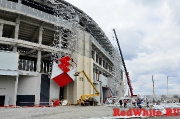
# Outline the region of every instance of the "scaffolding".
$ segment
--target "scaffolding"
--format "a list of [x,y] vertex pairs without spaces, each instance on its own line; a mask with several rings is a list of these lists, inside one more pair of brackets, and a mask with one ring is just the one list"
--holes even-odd
[[112,78],[113,81],[112,82],[111,87],[114,94],[116,96],[121,97],[119,96],[124,96],[124,90],[125,92],[123,78],[122,62],[122,61],[118,52],[118,50],[119,49],[115,48],[114,53],[114,58],[113,62],[114,61],[113,63],[115,64],[114,67],[114,71],[113,69],[114,75]]
[[[77,14],[71,5],[65,5],[59,2],[60,1],[52,0],[47,0],[51,2],[51,3],[54,7],[54,11],[55,23],[56,23],[54,26],[55,33],[54,34],[54,40],[52,46],[52,47],[56,48],[61,49],[61,52],[56,53],[52,53],[51,60],[51,65],[52,67],[52,62],[58,60],[56,59],[60,58],[64,56],[68,56],[71,57],[74,61],[76,60],[74,54],[78,52],[77,37],[77,28],[79,20],[79,18]],[[66,25],[67,25],[70,24],[68,27],[63,27]],[[65,23],[68,22],[68,24]]]

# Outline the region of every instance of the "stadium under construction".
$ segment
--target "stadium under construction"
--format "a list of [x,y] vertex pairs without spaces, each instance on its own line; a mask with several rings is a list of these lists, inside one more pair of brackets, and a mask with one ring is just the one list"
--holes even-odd
[[75,104],[82,94],[91,94],[95,92],[86,77],[82,75],[75,77],[74,81],[63,87],[61,87],[54,82],[50,77],[52,69],[52,62],[56,59],[67,55],[73,59],[77,66],[77,71],[84,70],[93,83],[94,86],[99,90],[100,95],[95,98],[101,105],[105,99],[110,96],[111,93],[119,97],[123,97],[125,92],[124,88],[123,73],[121,61],[118,51],[111,43],[103,31],[93,19],[75,6],[63,0],[56,1],[52,0],[0,0],[0,101],[0,106],[7,105],[35,105],[48,103],[53,99],[68,99],[73,104]]

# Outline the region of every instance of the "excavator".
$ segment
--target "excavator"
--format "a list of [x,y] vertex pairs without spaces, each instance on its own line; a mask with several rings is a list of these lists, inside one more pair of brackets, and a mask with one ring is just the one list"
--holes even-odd
[[95,94],[85,94],[81,95],[81,99],[77,100],[77,104],[75,105],[89,106],[89,105],[93,106],[97,105],[98,102],[92,97],[97,96],[101,95],[100,94],[98,90],[94,85],[91,80],[84,71],[83,69],[81,72],[77,72],[73,75],[75,76],[79,76],[79,74],[83,73],[83,74],[90,83],[96,92]]

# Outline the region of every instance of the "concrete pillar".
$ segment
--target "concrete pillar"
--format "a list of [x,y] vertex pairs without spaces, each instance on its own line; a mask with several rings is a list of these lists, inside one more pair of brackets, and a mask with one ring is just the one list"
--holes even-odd
[[107,62],[107,71],[109,68],[109,64]]
[[99,64],[99,57],[97,57],[97,53],[98,54],[96,51],[96,61],[98,62],[95,62]]
[[40,27],[39,32],[39,36],[38,40],[39,44],[42,44],[42,37],[43,31],[43,27]]
[[21,5],[22,1],[20,0],[18,0],[18,5],[17,6],[19,11],[21,11],[21,9],[22,3]]
[[15,33],[14,38],[17,39],[18,39],[19,31],[19,27],[20,21],[21,20],[17,19],[16,20]]
[[99,89],[100,95],[100,106],[103,102],[103,95],[102,86],[102,82],[99,82],[100,86],[100,91]]
[[[18,39],[19,32],[19,28],[20,20],[18,19],[16,19],[16,23],[14,35],[14,39]],[[13,48],[13,52],[17,52],[17,47],[16,44]]]
[[17,47],[16,44],[13,48],[13,52],[17,52]]
[[[40,72],[41,68],[41,52],[42,51],[38,50],[37,59],[37,72]],[[39,34],[38,43],[41,44],[42,44],[42,40],[43,28],[41,26],[39,30]]]
[[104,61],[102,57],[102,65],[101,65],[103,69],[103,61]]
[[94,51],[94,60],[96,63],[96,51]]
[[14,96],[13,104],[15,107],[17,99],[17,95],[18,83],[19,76],[16,76],[15,81]]
[[39,49],[37,56],[37,70],[35,71],[40,72],[41,68],[41,51]]
[[18,0],[18,3],[21,4],[21,0]]
[[0,37],[2,37],[3,31],[3,25],[5,24],[1,23],[0,24]]

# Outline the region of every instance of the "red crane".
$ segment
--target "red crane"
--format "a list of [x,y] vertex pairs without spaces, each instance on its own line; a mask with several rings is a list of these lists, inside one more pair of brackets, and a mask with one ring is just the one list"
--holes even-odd
[[127,79],[127,81],[130,91],[131,97],[135,97],[138,96],[133,94],[133,89],[131,83],[131,81],[129,77],[129,73],[127,71],[126,67],[122,53],[118,39],[116,33],[115,29],[113,29],[116,39],[120,53],[123,65]]

